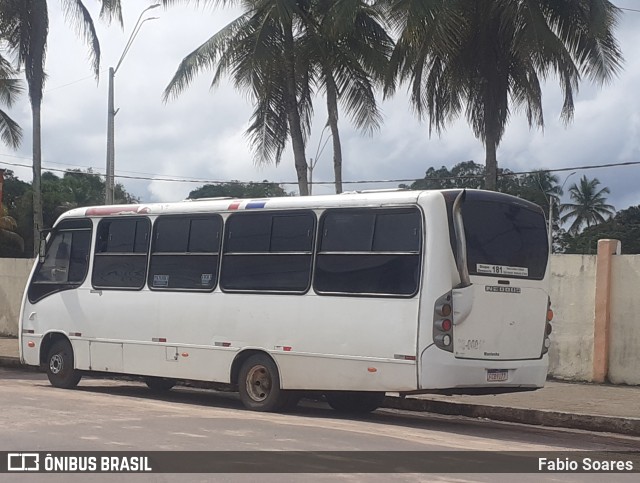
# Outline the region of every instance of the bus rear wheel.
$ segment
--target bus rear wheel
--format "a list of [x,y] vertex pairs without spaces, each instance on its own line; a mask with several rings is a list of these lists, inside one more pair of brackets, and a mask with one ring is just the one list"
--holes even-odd
[[81,372],[74,368],[74,360],[73,349],[70,343],[66,340],[59,340],[54,342],[47,355],[46,370],[49,381],[55,387],[67,389],[74,388],[79,382],[82,376]]
[[158,377],[145,377],[144,380],[146,384],[151,391],[155,393],[162,393],[170,391],[175,385],[177,381],[170,379]]
[[247,409],[265,412],[276,412],[286,409],[290,403],[292,394],[280,388],[280,379],[277,367],[271,358],[262,354],[258,354],[250,357],[242,364],[239,374],[239,384],[238,384],[240,399],[243,404]]
[[382,405],[385,396],[385,392],[362,392],[340,391],[330,392],[325,393],[325,397],[329,405],[335,410],[346,413],[361,414],[372,412]]

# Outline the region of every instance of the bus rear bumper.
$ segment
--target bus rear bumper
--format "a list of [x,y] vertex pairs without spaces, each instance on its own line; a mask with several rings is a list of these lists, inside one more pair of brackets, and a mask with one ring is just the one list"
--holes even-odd
[[[442,350],[435,346],[431,346],[423,352],[419,366],[419,380],[420,390],[441,389],[483,388],[483,393],[491,393],[491,389],[495,388],[497,392],[505,392],[509,388],[531,389],[542,388],[546,380],[548,368],[548,355],[544,355],[541,359],[531,360],[481,360],[456,358],[453,354]],[[468,391],[472,393],[477,391]]]

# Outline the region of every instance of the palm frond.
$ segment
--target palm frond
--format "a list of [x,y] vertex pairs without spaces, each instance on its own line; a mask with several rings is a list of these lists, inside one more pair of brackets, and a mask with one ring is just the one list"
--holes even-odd
[[97,35],[93,21],[89,12],[84,5],[81,0],[61,0],[65,17],[75,28],[78,35],[86,42],[89,47],[89,58],[93,68],[96,79],[99,77],[100,63],[100,47]]

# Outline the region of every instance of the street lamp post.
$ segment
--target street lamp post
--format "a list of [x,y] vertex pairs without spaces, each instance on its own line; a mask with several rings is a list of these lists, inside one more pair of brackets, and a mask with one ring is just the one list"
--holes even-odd
[[[552,235],[553,225],[553,203],[554,197],[550,195],[549,198],[549,206],[548,229],[548,235],[549,253],[553,255],[553,239]],[[576,174],[575,170],[567,176],[561,186],[560,193],[561,194],[563,193],[563,189],[567,181],[572,175]]]
[[142,11],[137,21],[118,61],[115,68],[109,67],[108,92],[108,110],[107,133],[106,175],[105,204],[109,205],[114,203],[114,190],[115,186],[114,179],[115,151],[114,129],[115,117],[117,111],[114,106],[114,85],[115,75],[124,58],[128,52],[141,27],[146,21],[156,19],[159,17],[150,17],[142,20],[144,13],[151,9],[159,7],[161,4],[155,4],[148,7]]

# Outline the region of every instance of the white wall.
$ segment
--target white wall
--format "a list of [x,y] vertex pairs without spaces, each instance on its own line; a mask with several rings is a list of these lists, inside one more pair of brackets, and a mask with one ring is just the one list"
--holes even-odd
[[18,322],[22,297],[33,263],[32,259],[22,259],[0,258],[0,336],[18,336]]
[[640,385],[640,255],[625,255],[623,256],[613,256],[612,263],[611,310],[611,319],[609,355],[609,380],[616,384],[631,384]]
[[553,330],[551,340],[549,374],[560,379],[587,381],[591,380],[593,367],[593,333],[595,306],[595,289],[596,255],[552,255],[551,260],[551,283],[550,292],[551,304],[554,315],[552,323]]

